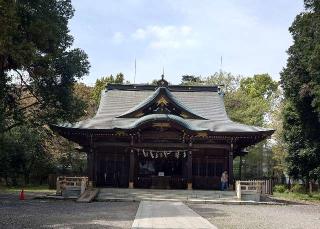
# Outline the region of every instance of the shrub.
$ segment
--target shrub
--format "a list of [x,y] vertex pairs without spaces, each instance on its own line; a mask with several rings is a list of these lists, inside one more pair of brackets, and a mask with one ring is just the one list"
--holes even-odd
[[284,193],[287,189],[285,185],[275,185],[273,189],[274,191],[275,192]]
[[305,193],[305,189],[303,185],[298,184],[294,184],[294,186],[293,184],[290,191],[296,193]]

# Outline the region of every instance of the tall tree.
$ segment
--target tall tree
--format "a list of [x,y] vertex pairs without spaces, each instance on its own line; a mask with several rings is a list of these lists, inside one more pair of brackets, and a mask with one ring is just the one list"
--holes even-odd
[[283,113],[285,105],[284,101],[283,100],[283,95],[281,99],[278,103],[277,103],[271,115],[271,127],[276,130],[274,134],[272,146],[273,158],[274,165],[273,168],[274,176],[282,180],[280,182],[284,182],[285,175],[287,175],[287,165],[286,161],[287,155],[287,147],[283,134],[284,130],[283,129]]
[[288,148],[288,171],[291,176],[305,180],[307,182],[311,179],[317,180],[320,176],[320,82],[320,4],[318,0],[305,0],[305,11],[297,16],[289,30],[292,35],[294,43],[288,50],[289,57],[286,66],[281,74],[281,82],[284,92],[286,103],[284,110],[284,124],[283,122],[284,135]]
[[[258,74],[251,77],[245,77],[235,76],[230,73],[222,72],[218,72],[206,78],[184,77],[182,83],[186,85],[223,85],[222,88],[225,92],[224,100],[228,116],[234,121],[250,125],[261,126],[269,126],[269,117],[271,114],[279,94],[278,87],[278,83],[273,80],[268,74]],[[273,168],[272,158],[273,156],[271,146],[267,140],[249,149],[250,153],[244,158],[245,163],[243,166],[243,174],[242,178],[260,178],[264,176],[271,176]],[[233,162],[235,163],[234,167],[237,168],[239,163],[239,158]],[[190,84],[187,80],[191,80]]]
[[75,96],[85,102],[84,116],[81,117],[81,119],[86,119],[94,116],[95,113],[97,109],[98,105],[95,100],[91,96],[93,93],[94,88],[86,85],[82,83],[76,83],[74,86],[74,92]]
[[12,180],[19,175],[24,175],[26,183],[33,172],[40,173],[50,167],[52,159],[45,147],[46,142],[50,137],[44,124],[66,121],[75,121],[84,114],[84,102],[74,93],[75,89],[74,85],[76,81],[88,73],[89,67],[87,56],[81,49],[72,49],[73,37],[69,34],[68,23],[74,12],[70,0],[0,0],[0,136],[0,176],[6,177],[10,175]]
[[207,85],[218,85],[222,87],[224,92],[227,94],[234,92],[239,88],[241,77],[240,75],[233,75],[233,74],[221,71],[214,73],[214,74],[204,78],[204,83]]
[[[0,96],[1,101],[0,106],[0,133],[7,131],[14,127],[28,122],[41,125],[44,123],[62,121],[66,120],[73,121],[82,115],[82,103],[74,96],[72,92],[75,81],[88,73],[89,65],[86,54],[81,49],[72,49],[73,38],[69,33],[68,22],[72,17],[74,12],[70,0],[0,0],[0,85],[1,89]],[[28,100],[27,104],[24,102]]]
[[181,85],[196,85],[203,84],[203,80],[200,76],[188,75],[183,75],[181,81]]

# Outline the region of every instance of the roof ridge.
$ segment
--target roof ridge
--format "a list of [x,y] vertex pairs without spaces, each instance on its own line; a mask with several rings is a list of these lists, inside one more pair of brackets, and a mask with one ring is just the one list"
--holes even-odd
[[[155,90],[160,87],[158,85],[142,84],[108,84],[106,87],[107,90],[127,90],[132,91]],[[207,91],[210,92],[219,92],[219,86],[215,85],[211,86],[196,86],[176,85],[169,85],[165,87],[167,87],[169,91],[179,91],[184,92],[182,91],[193,92]]]

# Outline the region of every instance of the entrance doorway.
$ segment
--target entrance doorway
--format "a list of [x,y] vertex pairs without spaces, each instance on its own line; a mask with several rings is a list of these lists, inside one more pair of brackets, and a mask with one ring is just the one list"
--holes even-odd
[[127,154],[121,153],[123,154],[117,153],[104,153],[106,154],[101,154],[99,157],[98,163],[97,178],[97,185],[101,187],[121,187],[125,188],[128,187],[129,161],[129,157]]
[[192,166],[193,184],[193,188],[196,189],[220,189],[220,184],[221,184],[220,180],[223,170],[224,172],[227,168],[227,160],[223,157],[219,157],[211,155],[210,155],[197,154],[193,156]]
[[186,157],[183,157],[183,151],[180,156],[176,156],[180,154],[171,153],[165,156],[159,156],[149,157],[144,154],[137,154],[136,160],[135,179],[135,187],[141,188],[170,189],[184,189],[187,187],[186,170]]

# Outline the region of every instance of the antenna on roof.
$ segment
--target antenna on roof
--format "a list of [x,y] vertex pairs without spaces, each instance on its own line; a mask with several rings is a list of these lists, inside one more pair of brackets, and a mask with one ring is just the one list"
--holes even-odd
[[223,59],[221,55],[220,64],[220,72],[222,72],[222,67]]
[[163,81],[164,77],[164,66],[163,68],[162,77],[161,75]]
[[135,58],[135,62],[134,66],[135,70],[134,75],[134,83],[135,85],[136,73],[136,60]]

